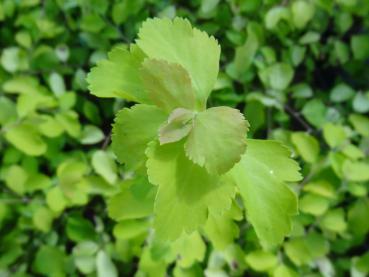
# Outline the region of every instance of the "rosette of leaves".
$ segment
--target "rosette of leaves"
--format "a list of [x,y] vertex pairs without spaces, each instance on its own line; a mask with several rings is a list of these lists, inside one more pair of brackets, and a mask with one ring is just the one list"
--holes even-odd
[[[238,110],[228,107],[206,107],[207,100],[216,82],[219,70],[220,48],[215,38],[191,26],[188,20],[180,18],[173,19],[147,19],[139,31],[137,40],[129,49],[118,47],[109,52],[108,59],[100,61],[87,77],[91,93],[99,97],[115,97],[139,103],[130,108],[125,108],[118,112],[113,126],[112,147],[119,161],[125,164],[127,170],[134,170],[137,174],[146,176],[152,186],[139,202],[144,208],[136,210],[136,217],[154,214],[154,227],[156,235],[159,239],[174,241],[184,233],[189,234],[205,226],[205,232],[212,233],[210,220],[221,222],[228,220],[226,211],[230,209],[236,196],[240,195],[246,211],[246,218],[251,222],[262,245],[268,247],[278,244],[290,230],[291,218],[297,211],[297,198],[286,183],[300,181],[299,166],[290,158],[288,149],[276,141],[246,139],[249,124]],[[116,199],[115,204],[117,209],[125,203]]]

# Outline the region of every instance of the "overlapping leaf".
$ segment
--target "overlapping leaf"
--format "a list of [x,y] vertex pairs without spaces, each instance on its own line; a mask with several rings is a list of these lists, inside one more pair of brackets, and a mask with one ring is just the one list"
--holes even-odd
[[197,109],[205,109],[207,99],[214,85],[217,78],[219,67],[220,48],[217,42],[213,37],[209,37],[206,33],[192,27],[188,20],[176,17],[173,21],[169,19],[149,19],[144,22],[138,34],[139,39],[135,42],[149,58],[160,59],[173,63],[178,63],[186,69],[192,81],[193,86],[196,92],[197,104]]
[[285,183],[287,181],[298,181],[301,177],[298,171],[298,165],[293,160],[289,158],[289,151],[279,143],[274,141],[248,140],[248,150],[241,160],[229,173],[234,179],[239,189],[245,205],[247,218],[252,224],[263,246],[270,247],[282,242],[284,237],[290,232],[291,226],[291,217],[297,213],[297,200],[296,196]]
[[195,163],[206,168],[210,174],[223,174],[233,167],[235,163],[239,161],[246,148],[246,134],[248,125],[243,116],[238,110],[227,107],[214,107],[197,114],[194,120],[194,127],[190,133],[185,145],[186,155]]
[[108,58],[99,62],[97,66],[92,69],[87,78],[87,80],[91,93],[99,97],[117,97],[141,103],[151,103],[144,88],[140,76],[140,68],[145,56],[138,47],[133,46],[130,51],[120,47],[114,49],[108,54]]
[[190,161],[185,155],[182,142],[160,145],[157,141],[153,141],[146,152],[148,157],[147,165],[147,169],[150,182],[159,186],[154,208],[155,217],[154,226],[159,238],[164,239],[173,240],[179,237],[183,231],[190,233],[195,230],[206,221],[208,213],[213,214],[219,214],[230,207],[232,199],[235,193],[235,186],[225,177],[220,177],[216,175],[211,175],[203,168]]
[[159,127],[166,119],[166,114],[156,107],[154,106],[142,104],[138,104],[129,109],[123,109],[117,114],[113,128],[112,143],[113,149],[119,161],[126,164],[127,167],[131,169],[136,169],[142,166],[145,161],[145,150],[148,143],[157,136],[157,134]]

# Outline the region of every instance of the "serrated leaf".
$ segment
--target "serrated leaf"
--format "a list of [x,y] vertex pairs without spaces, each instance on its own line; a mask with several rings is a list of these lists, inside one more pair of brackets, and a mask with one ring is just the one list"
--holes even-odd
[[202,112],[198,113],[194,119],[194,125],[185,144],[186,155],[195,163],[206,168],[210,174],[221,174],[226,172],[230,169],[240,160],[241,156],[246,150],[246,133],[248,129],[248,123],[243,116],[238,110],[227,107],[214,107]]
[[136,48],[132,48],[131,52],[122,48],[115,48],[108,54],[108,58],[99,62],[96,67],[92,68],[91,72],[88,74],[87,79],[91,93],[99,97],[117,97],[141,103],[150,103],[146,92],[140,78],[140,68],[145,56]]
[[159,130],[159,140],[160,144],[172,143],[178,141],[187,136],[193,127],[193,119],[195,115],[194,112],[182,108],[178,108],[173,111],[170,115],[168,119],[167,123],[162,125]]
[[188,20],[180,18],[176,18],[172,20],[164,18],[160,20],[159,18],[146,20],[139,31],[137,44],[149,58],[161,59],[173,63],[178,63],[186,69],[191,78],[193,86],[196,92],[197,102],[198,109],[205,109],[206,101],[214,85],[217,78],[219,67],[220,48],[217,42],[213,37],[209,37],[206,33],[192,27]]
[[235,186],[225,177],[220,177],[216,175],[211,175],[203,168],[190,161],[185,155],[182,142],[161,145],[157,142],[153,141],[149,146],[147,152],[148,159],[147,164],[147,172],[151,183],[158,186],[158,191],[155,202],[154,211],[155,216],[154,225],[158,238],[165,240],[174,240],[180,236],[183,231],[190,233],[194,231],[201,225],[205,223],[208,213],[213,214],[219,214],[230,207],[232,199],[235,193]]
[[246,209],[246,215],[248,219],[254,227],[257,235],[264,247],[270,247],[282,242],[284,237],[291,231],[291,217],[297,213],[297,200],[296,196],[285,183],[285,181],[296,181],[301,178],[296,162],[289,158],[289,151],[279,143],[274,141],[248,140],[248,147],[247,152],[243,155],[241,160],[230,172],[240,190]]
[[171,112],[176,108],[185,108],[191,110],[195,109],[196,102],[195,93],[193,89],[190,77],[185,69],[181,65],[174,63],[169,63],[164,60],[148,59],[143,62],[141,72],[143,83],[151,100],[160,108],[167,112]]
[[204,242],[198,232],[194,232],[190,235],[184,234],[176,241],[172,244],[172,248],[175,253],[180,257],[181,257],[177,263],[180,267],[187,268],[191,266],[196,262],[201,262],[204,260],[206,251],[206,246]]
[[125,108],[118,112],[115,119],[115,123],[113,125],[112,146],[114,152],[121,163],[125,163],[128,169],[136,169],[142,166],[145,162],[145,151],[147,144],[157,136],[159,127],[166,119],[167,115],[157,107],[143,104],[138,104],[129,109]]

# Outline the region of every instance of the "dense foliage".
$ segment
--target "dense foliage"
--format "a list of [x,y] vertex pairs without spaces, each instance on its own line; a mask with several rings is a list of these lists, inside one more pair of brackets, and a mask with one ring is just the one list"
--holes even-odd
[[[71,0],[0,0],[0,128],[0,276],[165,276],[228,276],[268,274],[275,276],[365,276],[369,271],[368,233],[369,229],[369,202],[368,193],[369,169],[369,0],[298,0],[294,1],[258,0],[205,0],[179,1],[139,0],[135,1]],[[141,22],[153,17],[185,17],[197,28],[213,35],[221,46],[219,75],[212,73],[214,66],[192,67],[189,60],[176,60],[185,70],[167,59],[168,49],[159,55],[151,46],[160,44],[160,27],[146,31]],[[204,167],[200,184],[195,182],[190,191],[182,191],[190,204],[186,213],[176,214],[179,201],[168,190],[154,201],[157,189],[147,181],[144,162],[148,155],[149,181],[162,189],[162,183],[172,179],[163,168],[172,166],[170,153],[184,150],[181,139],[187,136],[185,147],[194,162]],[[239,190],[224,189],[220,194],[226,198],[228,193],[236,197],[229,209],[219,217],[198,213],[198,188],[207,178],[205,172],[225,173],[231,168],[233,178],[240,180]],[[255,139],[273,139],[280,142],[247,140],[246,159],[233,167],[243,150],[243,144],[234,149],[213,140],[217,136],[210,134],[201,148],[198,144],[209,129],[202,130],[199,123],[197,135],[191,135],[186,123],[195,119],[189,109],[204,114],[202,120],[226,141],[244,129],[233,129],[222,116],[213,123],[214,109],[219,106],[230,106],[225,110],[237,118],[242,112],[250,124],[247,137]],[[172,98],[185,108],[173,114],[173,101],[164,101],[161,92],[153,84],[168,88],[164,76],[174,77],[169,88],[189,80],[196,80],[195,98]],[[137,87],[135,65],[140,60],[141,50],[149,57],[142,65],[146,90]],[[147,136],[167,119],[169,113],[172,117],[160,131],[160,142],[151,142],[145,152]],[[286,144],[300,164],[304,178],[300,183],[294,164],[280,143]],[[212,56],[212,45],[204,48],[194,48],[191,54]],[[299,198],[299,214],[295,215],[292,196],[285,197],[292,189]],[[205,155],[216,144],[225,160]],[[192,232],[194,220],[199,222],[196,232],[177,238],[183,229]],[[141,92],[133,97],[120,89],[123,85]],[[278,176],[275,182],[263,182],[270,170]],[[220,207],[219,199],[208,198],[207,207]],[[172,39],[174,43],[184,42],[184,33]],[[155,97],[154,105],[145,97],[145,90]],[[280,190],[280,180],[295,182]],[[175,160],[183,170],[184,157]],[[116,117],[111,147],[111,126]],[[135,82],[124,84],[126,75]],[[158,234],[175,242],[157,239]],[[266,197],[264,188],[274,188]],[[89,94],[87,80],[93,93],[101,98]],[[191,91],[191,85],[185,86],[182,91]],[[128,45],[136,42],[140,49]],[[87,73],[97,64],[88,78]],[[131,138],[121,141],[129,133]],[[135,58],[126,55],[135,52]],[[189,177],[185,171],[182,180]],[[288,237],[281,243],[286,232]]]

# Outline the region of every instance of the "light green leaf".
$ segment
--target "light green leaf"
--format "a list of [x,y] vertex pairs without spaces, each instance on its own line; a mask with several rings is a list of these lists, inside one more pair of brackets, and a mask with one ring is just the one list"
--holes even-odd
[[295,26],[300,29],[304,28],[307,24],[313,17],[315,12],[315,8],[313,3],[307,1],[299,0],[292,2],[291,10],[292,12],[292,20]]
[[329,249],[329,245],[327,241],[323,237],[317,233],[312,232],[303,237],[294,238],[289,241],[285,243],[284,248],[285,252],[289,258],[295,265],[299,266],[307,264],[317,258],[322,257],[328,253]]
[[12,165],[7,169],[4,178],[5,176],[5,183],[10,189],[18,194],[22,194],[26,191],[26,187],[25,187],[28,177],[27,171],[26,171],[20,166],[16,165]]
[[113,124],[112,144],[113,150],[119,161],[126,164],[127,168],[133,170],[142,167],[145,162],[145,149],[150,141],[157,137],[160,125],[166,120],[167,115],[155,106],[140,104],[129,109],[125,108],[118,112],[116,116],[114,126]]
[[347,223],[345,221],[345,213],[343,209],[341,208],[336,208],[338,209],[333,209],[328,211],[321,219],[319,223],[320,223],[321,228],[334,232],[340,233],[345,231],[347,227]]
[[110,257],[108,255],[104,250],[100,250],[97,254],[96,259],[96,265],[97,273],[97,277],[117,277],[118,275],[117,269],[116,268]]
[[82,131],[81,139],[81,143],[87,145],[95,144],[102,141],[104,138],[105,137],[103,132],[97,127],[92,125],[85,125]]
[[316,127],[320,128],[325,122],[326,124],[326,117],[327,109],[321,99],[314,99],[309,101],[303,106],[302,113],[304,116],[308,121],[310,123]]
[[193,232],[191,235],[184,234],[176,241],[172,244],[172,248],[175,253],[182,258],[177,261],[178,265],[184,268],[188,268],[197,262],[201,262],[204,260],[206,251],[206,246],[204,242],[198,232]]
[[73,259],[75,263],[78,270],[85,274],[89,274],[95,271],[96,267],[95,257],[96,253],[98,250],[98,245],[95,243],[91,241],[83,241],[85,242],[78,243],[73,249]]
[[56,72],[52,72],[49,76],[48,80],[49,84],[50,87],[53,93],[58,97],[64,94],[66,91],[65,83],[63,78],[60,74]]
[[56,114],[55,118],[58,122],[63,128],[71,137],[78,138],[81,134],[81,127],[78,114],[75,111],[71,110],[67,110],[69,111],[64,111],[57,114]]
[[105,179],[108,183],[113,184],[115,183],[118,178],[117,171],[117,167],[114,160],[113,159],[108,153],[102,150],[98,150],[93,154],[92,159],[92,166],[97,174],[98,174]]
[[245,258],[246,261],[250,266],[253,270],[263,272],[268,271],[272,269],[277,266],[278,261],[277,257],[273,254],[272,253],[261,250],[257,250],[248,254]]
[[189,134],[193,127],[193,120],[195,113],[191,111],[181,108],[177,108],[170,114],[168,119],[166,123],[161,126],[159,130],[159,140],[160,144],[172,143],[180,140],[185,137]]
[[156,142],[152,142],[146,152],[148,157],[147,166],[147,172],[151,183],[158,186],[158,191],[155,202],[154,213],[155,214],[154,225],[158,238],[164,240],[174,240],[180,236],[184,230],[188,234],[194,231],[206,221],[208,214],[219,214],[230,208],[235,192],[235,186],[225,177],[221,177],[214,175],[209,175],[205,169],[191,162],[185,155],[182,142],[160,145]]
[[192,27],[188,20],[176,17],[173,21],[169,19],[160,19],[159,18],[146,20],[139,31],[137,44],[149,58],[162,59],[172,63],[178,63],[186,69],[190,76],[194,88],[196,92],[197,102],[198,109],[204,109],[209,95],[214,86],[218,74],[219,66],[220,48],[217,42],[213,37],[209,37],[206,33]]
[[[238,237],[239,233],[239,229],[237,225],[233,220],[236,214],[237,219],[242,219],[242,213],[240,209],[234,208],[235,205],[232,205],[232,208],[221,215],[209,215],[208,219],[205,226],[204,225],[204,230],[206,235],[212,243],[215,249],[224,250],[227,246],[231,245],[234,239]],[[238,215],[241,214],[241,216]]]
[[251,223],[255,229],[257,235],[264,247],[270,247],[282,242],[284,237],[291,231],[291,217],[297,213],[297,201],[296,196],[284,182],[287,181],[297,181],[301,179],[297,163],[291,159],[288,149],[283,146],[279,143],[274,141],[248,140],[248,148],[241,160],[230,172],[239,189],[245,205],[247,218]]
[[352,114],[349,116],[349,120],[350,122],[353,126],[356,131],[363,136],[368,137],[369,137],[369,118],[365,116],[356,114]]
[[221,174],[226,172],[230,169],[240,160],[241,156],[246,150],[246,133],[248,129],[248,123],[243,116],[238,110],[227,107],[214,107],[202,112],[198,113],[194,119],[193,127],[185,144],[185,151],[190,160],[199,165],[206,168],[210,174]]
[[359,161],[357,161],[345,160],[342,167],[343,173],[346,179],[350,181],[364,182],[369,180],[369,164],[365,162]]
[[294,71],[291,65],[284,63],[277,63],[273,65],[268,67],[267,67],[259,72],[259,76],[262,81],[266,87],[269,87],[273,89],[280,90],[284,90],[288,87],[292,80],[294,75]]
[[346,84],[342,83],[335,86],[330,93],[330,100],[337,103],[346,101],[350,99],[355,95],[355,91],[349,86]]
[[39,156],[45,153],[47,149],[47,145],[46,144],[38,132],[35,126],[26,123],[22,123],[14,126],[9,129],[5,134],[5,139],[16,147],[16,148],[30,156]]
[[246,73],[252,63],[257,50],[259,45],[259,43],[257,35],[255,28],[252,28],[253,25],[248,25],[247,32],[248,37],[244,45],[237,47],[235,51],[234,64],[235,70],[237,75],[235,76],[240,77]]
[[347,137],[345,130],[342,125],[336,125],[332,123],[328,123],[323,126],[323,135],[325,140],[329,146],[333,148],[341,145],[346,141]]
[[146,91],[144,90],[140,75],[140,68],[145,56],[136,48],[132,48],[131,51],[121,48],[114,48],[108,55],[108,59],[99,62],[96,67],[92,68],[91,72],[88,74],[87,79],[91,93],[99,97],[117,97],[141,103],[150,103]]
[[141,220],[132,219],[128,220],[120,221],[120,222],[114,226],[113,232],[114,236],[116,239],[127,240],[134,238],[138,236],[143,235],[148,232],[149,226],[149,221],[145,220]]
[[309,194],[304,195],[300,200],[299,205],[300,210],[305,213],[311,214],[317,216],[323,215],[328,209],[329,207],[329,199],[319,195],[309,193]]
[[59,186],[54,186],[53,188],[49,190],[46,194],[46,202],[51,210],[56,213],[59,213],[63,211],[67,205],[67,201],[64,195],[64,194]]
[[142,218],[147,216],[153,213],[153,209],[155,196],[157,191],[155,187],[149,183],[145,178],[135,178],[137,179],[129,180],[125,181],[121,186],[121,192],[109,198],[108,203],[108,212],[110,217],[118,221],[122,220],[131,219]]
[[53,221],[53,213],[48,208],[41,206],[37,208],[32,215],[32,219],[33,223],[36,228],[37,229],[43,232],[49,232]]
[[319,155],[320,149],[319,143],[318,142],[315,137],[303,132],[296,132],[291,135],[291,140],[298,152],[301,156],[306,162],[313,163],[317,161]]
[[141,71],[142,80],[150,98],[157,106],[168,113],[177,108],[183,108],[194,111],[196,103],[196,97],[192,87],[191,79],[186,70],[181,65],[174,63],[169,63],[165,60],[147,59],[143,63]]

